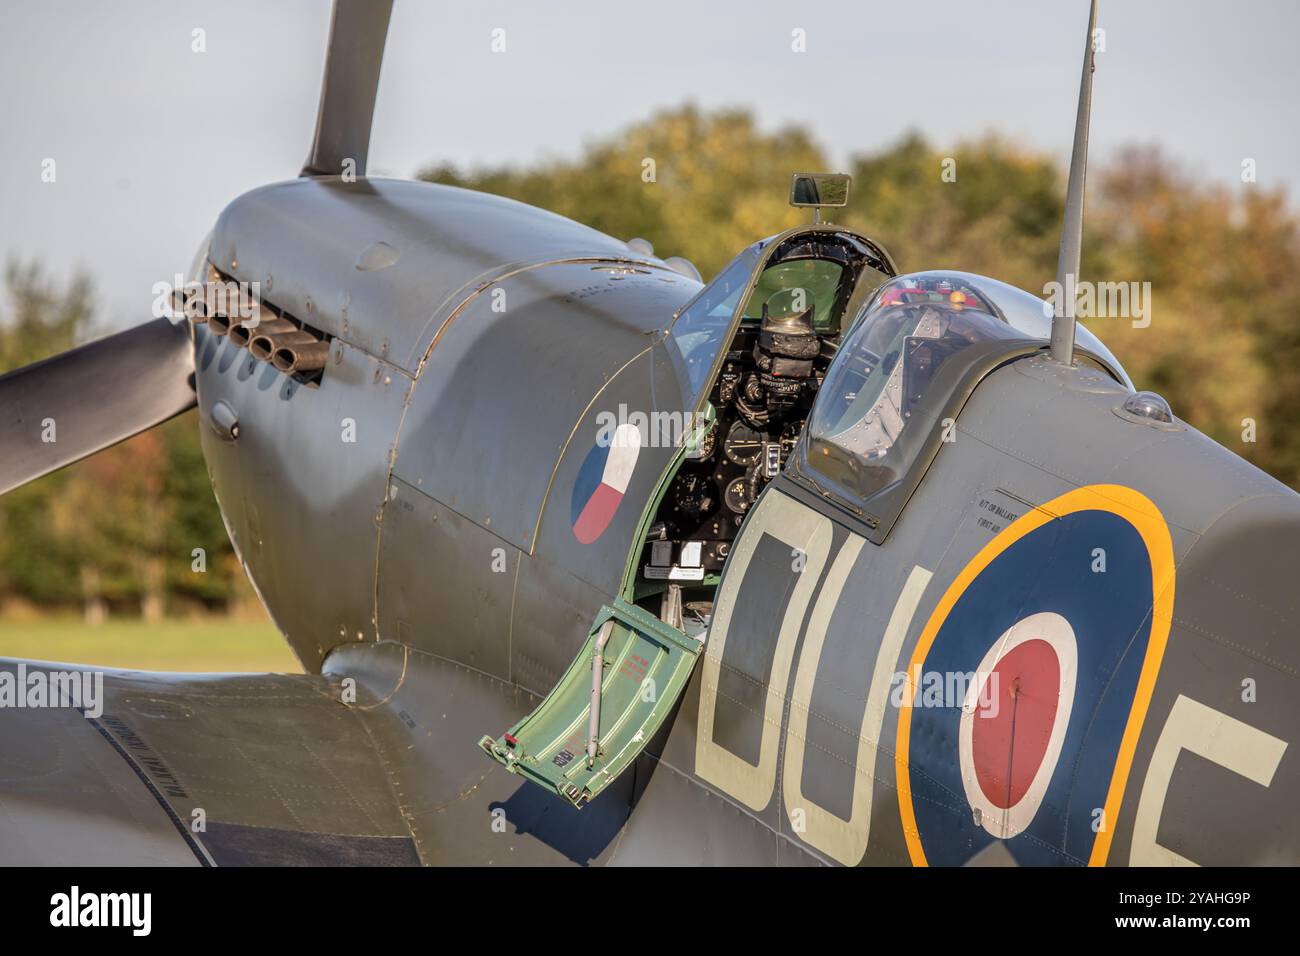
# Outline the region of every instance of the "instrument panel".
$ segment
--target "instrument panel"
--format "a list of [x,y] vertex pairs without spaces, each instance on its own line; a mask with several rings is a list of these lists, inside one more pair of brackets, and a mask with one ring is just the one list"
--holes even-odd
[[697,450],[685,459],[671,482],[650,529],[643,564],[643,576],[650,580],[699,581],[722,570],[741,524],[766,484],[779,474],[799,438],[834,349],[823,341],[808,375],[781,383],[780,396],[771,402],[759,366],[762,357],[759,329],[746,327],[737,333],[709,396],[717,417]]

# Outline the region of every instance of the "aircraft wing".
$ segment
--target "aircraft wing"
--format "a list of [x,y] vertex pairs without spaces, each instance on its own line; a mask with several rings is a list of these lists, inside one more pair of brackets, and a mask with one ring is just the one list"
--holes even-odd
[[259,674],[229,675],[165,674],[93,669],[40,662],[0,660],[0,865],[237,865],[418,864],[419,858],[389,776],[359,710],[342,703],[346,687],[338,679],[322,676]]

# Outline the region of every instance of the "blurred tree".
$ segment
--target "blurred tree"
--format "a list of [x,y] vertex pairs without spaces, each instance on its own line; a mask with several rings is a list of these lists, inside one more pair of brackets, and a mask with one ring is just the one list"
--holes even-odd
[[[1167,396],[1179,416],[1290,485],[1300,485],[1300,337],[1296,320],[1300,312],[1300,250],[1295,219],[1282,193],[1251,185],[1238,192],[1199,184],[1154,149],[1129,149],[1105,167],[1091,224],[1102,240],[1084,266],[1112,280],[1151,281],[1154,299],[1149,328],[1133,328],[1130,322],[1110,319],[1096,329],[1129,367],[1136,381]],[[1254,421],[1257,441],[1242,440],[1249,421]]]
[[[1252,185],[1237,191],[1199,183],[1153,149],[1131,149],[1092,170],[1083,265],[1085,280],[1151,283],[1150,326],[1137,329],[1124,317],[1088,321],[1125,364],[1137,384],[1166,394],[1178,415],[1289,484],[1300,487],[1300,233],[1284,194]],[[161,613],[166,603],[226,607],[251,601],[215,504],[202,457],[195,414],[190,415],[0,498],[0,597],[16,594],[41,604],[82,604],[93,618],[109,605],[139,606],[147,615]],[[826,157],[804,129],[764,132],[745,110],[706,112],[687,106],[661,112],[609,139],[589,144],[578,159],[482,170],[429,169],[422,178],[506,195],[569,216],[619,238],[646,237],[661,256],[684,255],[709,279],[747,244],[810,218],[787,204],[791,172],[827,169]],[[880,240],[906,271],[949,267],[992,275],[1039,295],[1055,274],[1064,189],[1064,174],[1050,156],[1021,150],[996,135],[938,150],[913,132],[884,149],[851,160],[854,185],[849,207],[833,217]],[[0,311],[0,372],[54,354],[89,336],[92,318],[90,282],[81,274],[60,285],[35,265],[10,262],[5,271],[8,305]],[[1256,442],[1242,440],[1247,419],[1255,421]],[[195,571],[195,549],[202,549],[203,572]]]
[[[167,588],[169,593],[196,601],[209,608],[226,607],[235,599],[237,586],[243,578],[217,506],[200,445],[198,412],[190,412],[159,428],[166,458],[163,497],[169,504],[164,543],[166,556]],[[194,555],[195,549],[201,549],[201,556]]]
[[66,473],[59,473],[10,492],[0,500],[0,597],[20,596],[42,606],[74,603],[81,598],[82,588],[77,562],[63,550],[63,540],[57,533],[50,519],[52,504],[59,500],[67,479]]
[[[1087,323],[1123,361],[1137,385],[1163,392],[1179,416],[1293,486],[1300,486],[1300,254],[1296,218],[1282,194],[1252,186],[1240,195],[1198,183],[1153,149],[1138,148],[1094,167],[1086,224],[1082,276],[1090,281],[1151,283],[1150,327],[1134,329],[1131,318],[1098,318]],[[592,144],[575,161],[465,172],[439,166],[423,177],[498,193],[548,208],[618,237],[644,236],[664,255],[682,254],[694,260],[707,280],[747,243],[808,219],[806,213],[785,206],[791,172],[827,168],[822,153],[807,133],[797,127],[766,135],[744,111],[705,113],[690,106],[657,114],[604,141]],[[1064,173],[1050,156],[1021,150],[994,135],[940,150],[912,132],[891,146],[850,161],[854,182],[849,207],[834,217],[869,234],[888,248],[904,272],[946,267],[987,274],[1040,295],[1055,276],[1064,194]],[[655,159],[656,182],[646,184],[640,177],[645,159]],[[1257,441],[1242,440],[1248,419],[1256,423]]]
[[1038,293],[1055,275],[1064,190],[1063,177],[1049,157],[1021,153],[994,135],[944,151],[933,149],[914,132],[878,154],[857,157],[851,164],[854,183],[844,221],[883,242],[903,271],[948,268],[989,275]]
[[[77,601],[82,590],[77,560],[67,551],[49,519],[53,503],[58,500],[69,478],[65,472],[13,491],[0,500],[0,594],[14,592],[40,604]],[[73,346],[88,333],[91,316],[91,282],[86,274],[79,272],[64,286],[45,274],[38,262],[25,263],[10,259],[5,265],[6,308],[0,312],[0,372],[23,366]]]
[[[145,618],[154,619],[164,614],[170,593],[213,607],[224,607],[234,593],[229,544],[208,480],[199,444],[194,412],[0,498],[0,595],[17,595],[42,605],[81,604],[89,621],[102,620],[110,606],[138,607]],[[0,313],[0,371],[32,362],[70,347],[90,335],[93,297],[90,281],[80,273],[63,287],[47,277],[38,265],[10,263],[5,273],[9,307]],[[193,549],[204,549],[204,572],[194,570]]]
[[658,113],[617,136],[589,146],[577,161],[548,162],[531,169],[505,168],[460,172],[445,166],[424,171],[420,178],[501,194],[565,215],[624,240],[639,236],[652,242],[659,256],[686,256],[707,280],[748,244],[808,219],[808,212],[787,206],[792,171],[822,170],[827,162],[806,131],[795,127],[764,134],[749,113],[734,109],[705,114],[692,105]]
[[61,552],[76,565],[87,621],[102,621],[110,605],[139,604],[145,617],[152,620],[162,616],[161,584],[157,580],[159,512],[164,505],[157,494],[161,480],[159,442],[155,433],[147,433],[71,467],[57,497],[51,499],[46,513]]
[[6,263],[5,284],[8,297],[8,311],[0,314],[0,373],[20,367],[71,347],[88,334],[91,320],[92,282],[86,273],[78,271],[64,287],[46,275],[38,262],[25,263],[12,258]]

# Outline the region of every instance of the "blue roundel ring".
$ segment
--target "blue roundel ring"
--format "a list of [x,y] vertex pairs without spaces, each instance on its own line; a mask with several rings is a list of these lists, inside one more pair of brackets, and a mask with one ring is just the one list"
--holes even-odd
[[[1174,600],[1175,570],[1169,530],[1157,507],[1141,493],[1119,485],[1094,485],[1076,489],[1025,514],[986,544],[956,576],[924,627],[909,662],[907,684],[897,726],[896,770],[901,822],[913,864],[958,865],[999,840],[1020,864],[1105,863],[1138,739],[1167,642]],[[923,689],[934,674],[964,675],[970,689],[964,701],[930,700]]]

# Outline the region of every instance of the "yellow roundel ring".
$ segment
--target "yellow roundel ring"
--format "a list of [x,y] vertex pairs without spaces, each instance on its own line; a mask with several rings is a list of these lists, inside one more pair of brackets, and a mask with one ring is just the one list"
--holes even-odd
[[909,744],[912,716],[927,655],[950,612],[968,588],[1003,552],[1032,532],[1050,522],[1076,512],[1101,511],[1117,515],[1133,527],[1145,545],[1150,562],[1152,586],[1150,635],[1105,797],[1103,822],[1095,837],[1088,862],[1093,866],[1105,865],[1140,733],[1144,722],[1168,638],[1174,604],[1176,571],[1171,538],[1166,522],[1156,505],[1142,494],[1125,486],[1104,484],[1079,487],[1027,512],[987,543],[963,568],[942,596],[923,629],[907,665],[905,689],[897,723],[896,754],[896,779],[902,829],[912,864],[927,865],[913,804],[909,766]]

